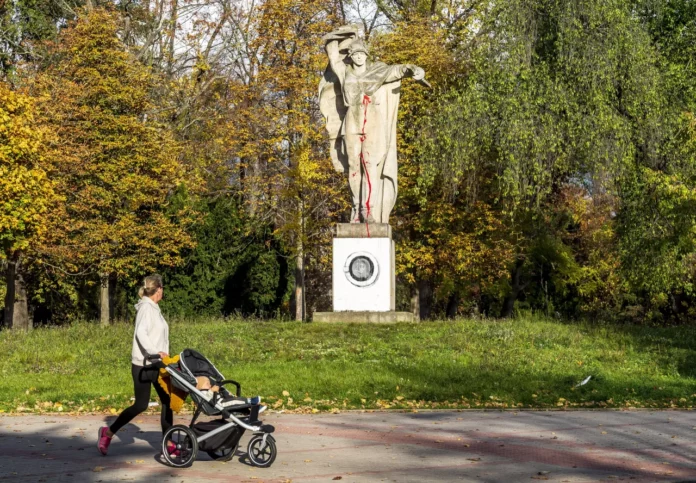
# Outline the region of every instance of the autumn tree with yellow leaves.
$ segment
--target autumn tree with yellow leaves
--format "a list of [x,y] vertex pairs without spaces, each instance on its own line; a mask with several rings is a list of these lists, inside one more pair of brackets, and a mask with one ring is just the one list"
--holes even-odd
[[186,183],[187,171],[178,158],[180,149],[168,129],[149,113],[155,109],[149,96],[158,80],[149,69],[138,62],[119,39],[116,15],[104,10],[95,10],[84,14],[70,27],[64,31],[49,51],[50,57],[33,81],[32,88],[42,98],[39,107],[42,124],[56,135],[47,152],[54,165],[56,191],[66,201],[50,210],[51,235],[41,248],[48,269],[64,276],[97,276],[101,287],[101,322],[108,323],[111,311],[109,294],[117,277],[138,275],[156,268],[179,263],[181,249],[190,246],[192,241],[187,229],[191,215],[185,207],[171,208],[168,200]]
[[14,91],[6,84],[0,81],[0,201],[0,240],[2,247],[0,258],[5,268],[6,295],[5,300],[4,325],[8,327],[27,329],[32,327],[30,318],[24,277],[26,253],[43,240],[48,230],[48,213],[60,200],[50,176],[52,168],[45,155],[45,143],[48,139],[44,130],[37,126],[34,99],[23,93]]

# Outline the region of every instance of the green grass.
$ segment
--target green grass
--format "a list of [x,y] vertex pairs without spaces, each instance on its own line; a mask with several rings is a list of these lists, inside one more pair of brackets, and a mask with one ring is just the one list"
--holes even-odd
[[[189,346],[205,354],[228,377],[241,381],[245,395],[259,394],[279,409],[303,411],[354,408],[379,408],[614,407],[693,407],[696,403],[696,338],[692,327],[665,328],[597,325],[525,318],[511,321],[475,320],[389,325],[339,325],[278,322],[204,320],[171,322],[171,349],[174,354]],[[0,411],[114,411],[128,405],[133,390],[130,376],[131,324],[117,324],[105,329],[94,323],[77,323],[67,327],[38,329],[28,334],[6,331],[0,332],[0,378]],[[575,388],[576,384],[590,374],[592,378],[588,384]]]

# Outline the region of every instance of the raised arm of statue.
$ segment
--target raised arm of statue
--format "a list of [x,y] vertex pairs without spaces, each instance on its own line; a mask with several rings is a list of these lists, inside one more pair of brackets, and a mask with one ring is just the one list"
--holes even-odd
[[344,62],[345,55],[340,54],[339,40],[332,40],[327,42],[325,47],[331,68],[332,68],[342,86],[345,78],[346,65]]
[[331,67],[338,78],[340,83],[343,84],[345,78],[346,66],[345,60],[347,54],[346,50],[348,45],[357,37],[357,28],[350,25],[346,25],[324,36],[325,48],[329,61]]

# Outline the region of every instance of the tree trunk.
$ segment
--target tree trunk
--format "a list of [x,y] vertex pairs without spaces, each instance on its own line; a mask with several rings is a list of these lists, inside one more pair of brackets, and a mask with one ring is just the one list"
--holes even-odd
[[117,276],[114,272],[109,275],[109,289],[108,293],[109,297],[109,317],[112,322],[115,320],[115,312],[116,306],[115,302],[116,298]]
[[420,314],[420,320],[425,320],[429,319],[431,314],[432,308],[432,297],[433,293],[431,285],[429,281],[421,280],[418,285],[419,300]]
[[411,312],[413,313],[415,321],[420,321],[420,307],[419,298],[420,298],[418,285],[412,286],[411,299]]
[[522,288],[520,281],[522,271],[523,261],[518,259],[511,273],[511,287],[510,291],[503,301],[500,317],[503,318],[508,318],[512,316],[515,302]]
[[304,266],[304,255],[301,237],[298,237],[298,242],[297,246],[298,252],[296,257],[295,278],[295,321],[304,321],[306,314],[305,289],[304,277],[305,273]]
[[455,318],[457,316],[459,304],[460,299],[458,294],[454,293],[449,297],[448,302],[446,309],[446,316],[451,319]]
[[178,18],[178,0],[172,0],[170,7],[171,11],[170,26],[170,30],[168,60],[168,64],[167,68],[169,73],[171,74],[173,70],[173,66],[175,51],[174,53]]
[[113,306],[115,283],[115,274],[101,273],[100,276],[100,321],[102,325],[109,325],[113,318]]
[[33,324],[29,317],[27,296],[25,283],[22,272],[21,261],[21,255],[17,254],[7,261],[6,272],[6,290],[4,320],[4,325],[9,328],[16,329],[21,329],[27,331],[33,328]]

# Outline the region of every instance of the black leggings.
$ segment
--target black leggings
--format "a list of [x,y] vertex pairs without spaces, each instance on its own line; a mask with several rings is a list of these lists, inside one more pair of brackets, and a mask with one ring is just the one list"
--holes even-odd
[[160,400],[161,408],[161,424],[163,433],[173,425],[173,415],[170,406],[170,397],[164,390],[157,381],[158,374],[159,372],[157,368],[150,366],[143,367],[132,364],[132,374],[134,386],[135,400],[134,404],[123,411],[109,429],[115,433],[137,416],[148,409],[150,399],[151,387],[153,383]]

